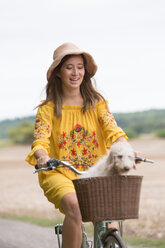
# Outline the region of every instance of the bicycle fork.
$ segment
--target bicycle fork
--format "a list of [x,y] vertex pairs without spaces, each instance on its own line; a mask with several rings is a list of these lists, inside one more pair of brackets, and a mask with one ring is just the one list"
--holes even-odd
[[[110,223],[110,221],[102,221],[100,222],[95,222],[94,225],[94,248],[103,248],[102,237],[109,228],[108,227],[108,223]],[[114,222],[118,222],[119,234],[120,232],[121,238],[123,234],[123,225],[122,221],[112,221]],[[115,228],[112,228],[112,232],[114,229],[116,232]]]

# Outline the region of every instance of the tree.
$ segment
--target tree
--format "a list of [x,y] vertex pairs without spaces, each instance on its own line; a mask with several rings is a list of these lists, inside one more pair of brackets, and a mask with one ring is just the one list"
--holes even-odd
[[165,129],[161,129],[157,131],[156,134],[157,136],[161,138],[165,138]]
[[33,134],[34,126],[31,122],[27,121],[24,121],[20,123],[16,127],[9,130],[9,137],[12,141],[13,143],[18,144],[31,144],[33,140]]

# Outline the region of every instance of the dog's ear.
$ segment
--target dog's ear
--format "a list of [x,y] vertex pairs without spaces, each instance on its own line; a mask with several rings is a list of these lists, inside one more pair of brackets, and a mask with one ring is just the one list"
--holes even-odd
[[107,157],[107,162],[108,164],[112,164],[113,162],[113,154],[111,150],[110,150]]

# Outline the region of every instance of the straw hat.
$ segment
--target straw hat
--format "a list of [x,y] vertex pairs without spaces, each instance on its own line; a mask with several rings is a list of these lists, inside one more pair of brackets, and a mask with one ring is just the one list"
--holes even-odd
[[88,53],[84,51],[79,49],[77,46],[72,43],[65,43],[63,44],[57,48],[54,52],[53,58],[53,62],[49,68],[47,72],[47,79],[49,80],[50,77],[55,68],[59,65],[62,59],[67,55],[78,55],[83,54],[86,60],[86,69],[91,77],[93,77],[95,74],[97,70],[97,66],[92,56]]

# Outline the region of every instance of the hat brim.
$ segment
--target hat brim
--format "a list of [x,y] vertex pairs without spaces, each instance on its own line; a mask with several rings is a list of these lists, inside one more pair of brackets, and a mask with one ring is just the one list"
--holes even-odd
[[78,50],[79,51],[71,50],[66,51],[66,49],[64,53],[61,53],[61,55],[55,59],[49,68],[47,72],[47,80],[49,80],[51,76],[51,75],[55,68],[59,65],[63,58],[67,55],[82,55],[80,54],[84,55],[86,62],[86,69],[88,72],[91,78],[92,77],[95,75],[95,74],[97,70],[97,66],[92,56],[88,53],[84,51]]

